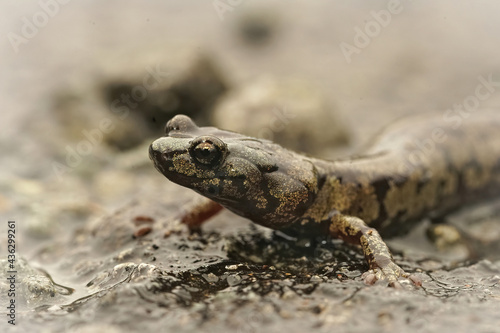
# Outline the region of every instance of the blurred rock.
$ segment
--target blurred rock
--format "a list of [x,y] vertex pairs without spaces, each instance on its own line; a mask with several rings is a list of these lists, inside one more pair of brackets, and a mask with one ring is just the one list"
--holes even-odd
[[185,114],[202,123],[208,119],[208,114],[219,96],[229,88],[226,80],[212,57],[197,50],[180,51],[175,55],[169,55],[157,60],[152,60],[148,63],[141,62],[136,64],[134,69],[130,68],[128,61],[121,70],[110,70],[109,77],[105,78],[101,87],[105,103],[110,105],[112,112],[119,114],[127,109],[132,114],[137,114],[152,132],[156,135],[162,132],[166,122],[176,114]]
[[443,224],[437,225],[431,225],[427,230],[427,236],[433,243],[437,250],[441,252],[446,254],[450,259],[452,258],[456,260],[466,260],[472,256],[467,245],[467,241],[457,228],[455,226]]
[[236,31],[243,42],[250,46],[262,46],[271,42],[275,36],[279,27],[279,19],[278,15],[262,8],[259,10],[255,9],[251,11],[247,11],[239,17],[236,23],[237,24]]
[[194,48],[163,56],[137,55],[137,59],[108,59],[104,61],[98,77],[86,81],[89,86],[79,83],[54,97],[53,109],[61,130],[61,136],[76,142],[85,140],[97,145],[103,142],[112,147],[124,150],[134,147],[143,142],[145,138],[160,136],[166,122],[176,114],[182,113],[190,116],[202,124],[208,119],[208,114],[219,96],[225,92],[228,86],[223,76],[211,57]]
[[286,147],[307,153],[317,153],[336,146],[344,145],[350,140],[344,124],[339,117],[337,111],[320,91],[308,82],[298,79],[277,79],[269,77],[262,77],[254,82],[230,92],[221,98],[214,111],[213,122],[218,127],[246,134],[250,136],[272,140]]

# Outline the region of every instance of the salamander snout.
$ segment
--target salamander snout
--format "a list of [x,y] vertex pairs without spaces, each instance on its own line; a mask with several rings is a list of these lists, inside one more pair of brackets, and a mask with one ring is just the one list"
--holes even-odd
[[175,145],[172,145],[170,138],[166,137],[163,137],[156,140],[152,143],[149,148],[149,157],[154,163],[155,168],[159,171],[165,175],[172,163],[172,159],[177,150],[174,149]]
[[164,146],[161,143],[162,138],[159,139],[154,141],[149,147],[149,158],[154,161],[158,160],[161,156],[161,155],[165,153],[164,148],[163,150]]

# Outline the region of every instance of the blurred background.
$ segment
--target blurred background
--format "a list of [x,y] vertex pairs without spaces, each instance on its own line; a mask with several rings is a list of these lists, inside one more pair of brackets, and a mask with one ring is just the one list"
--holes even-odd
[[3,220],[16,220],[21,231],[19,252],[28,257],[37,255],[41,245],[70,237],[76,228],[140,198],[159,196],[170,184],[155,171],[147,155],[147,147],[152,140],[162,135],[165,122],[177,113],[189,114],[199,125],[212,125],[274,140],[293,149],[329,158],[349,153],[364,143],[384,125],[401,116],[423,112],[445,112],[464,104],[468,97],[476,96],[479,85],[491,92],[472,109],[500,106],[500,4],[496,1],[362,1],[336,2],[330,1],[230,0],[194,1],[190,0],[141,2],[126,0],[98,1],[33,1],[29,3],[9,0],[1,2],[0,41],[0,99],[2,106],[0,126],[2,165],[0,172],[0,214]]
[[[200,101],[186,101],[184,107],[153,107],[171,98],[168,92],[159,97],[160,86],[146,91],[147,99],[134,110],[156,121],[159,129],[172,114],[183,112],[212,113],[214,104],[225,94],[232,93],[231,102],[249,93],[248,86],[285,85],[282,80],[299,79],[299,89],[312,86],[310,94],[317,93],[328,100],[331,113],[337,113],[356,140],[368,137],[392,118],[414,112],[449,109],[474,92],[479,76],[498,75],[499,22],[496,16],[499,5],[493,1],[443,1],[439,3],[404,1],[351,1],[348,5],[319,0],[311,4],[299,1],[210,1],[203,4],[193,1],[151,1],[139,7],[134,1],[79,2],[48,0],[28,4],[11,1],[3,1],[1,62],[3,111],[1,129],[4,164],[12,174],[20,176],[49,176],[52,168],[47,156],[53,153],[45,140],[53,144],[69,143],[67,137],[59,136],[58,127],[71,126],[76,140],[88,123],[73,124],[60,113],[70,113],[69,108],[81,107],[80,113],[91,114],[93,105],[83,108],[82,103],[99,103],[110,112],[113,99],[128,91],[147,77],[149,66],[169,74],[160,77],[162,88],[180,91],[189,79],[209,82],[213,91],[198,91]],[[229,117],[208,115],[203,122],[222,122]],[[497,105],[498,96],[493,93],[481,106]],[[231,110],[235,118],[244,118],[242,110]],[[128,147],[117,138],[113,144]],[[239,90],[240,96],[234,97],[234,92]]]

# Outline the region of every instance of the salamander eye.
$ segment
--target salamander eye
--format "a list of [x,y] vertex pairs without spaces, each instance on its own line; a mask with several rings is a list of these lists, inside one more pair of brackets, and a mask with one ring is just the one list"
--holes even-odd
[[192,141],[189,151],[192,157],[199,163],[205,165],[214,166],[220,163],[224,159],[227,152],[227,147],[225,143],[219,139],[215,137],[207,136],[203,136],[197,138]]

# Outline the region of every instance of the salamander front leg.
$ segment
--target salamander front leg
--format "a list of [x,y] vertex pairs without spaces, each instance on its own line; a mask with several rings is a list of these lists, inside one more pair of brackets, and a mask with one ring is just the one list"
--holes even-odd
[[215,215],[220,212],[223,208],[221,205],[209,199],[204,197],[200,197],[194,202],[186,206],[182,211],[179,217],[180,221],[188,227],[191,232],[199,232],[202,224]]
[[365,257],[371,269],[362,275],[363,279],[366,284],[372,284],[379,280],[387,280],[391,287],[401,288],[401,284],[398,281],[398,277],[403,277],[407,278],[416,286],[421,286],[421,280],[417,277],[407,273],[395,263],[391,254],[387,246],[379,234],[376,230],[367,226],[364,221],[356,217],[335,214],[332,218],[329,230],[332,236],[339,238],[351,244],[361,245]]

